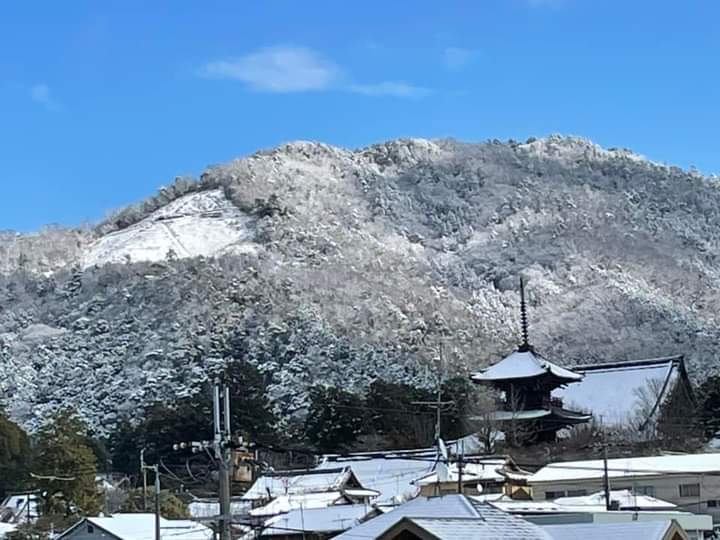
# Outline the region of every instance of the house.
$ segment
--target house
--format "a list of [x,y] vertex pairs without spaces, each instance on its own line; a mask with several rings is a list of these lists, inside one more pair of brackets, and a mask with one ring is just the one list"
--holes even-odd
[[[607,474],[611,488],[615,490],[628,490],[635,494],[646,495],[668,501],[696,514],[710,514],[716,523],[720,523],[720,453],[704,453],[706,454],[667,455],[608,459]],[[528,478],[534,500],[553,500],[563,497],[580,497],[603,490],[604,466],[601,460],[550,463]]]
[[[139,513],[137,514],[116,514],[111,517],[86,517],[62,533],[56,540],[155,540],[155,514]],[[160,517],[160,536],[161,540],[209,540],[213,540],[213,532],[209,527],[190,520],[170,520]]]
[[634,540],[638,539],[649,540],[688,540],[689,536],[675,521],[667,521],[614,523],[571,524],[547,526],[543,527],[553,540],[575,540],[579,539],[588,540]]
[[[478,500],[487,502],[501,510],[512,513],[524,515],[539,513],[567,513],[607,511],[604,491],[585,496],[557,498],[553,500],[518,500],[502,494],[474,496]],[[676,511],[677,507],[675,504],[645,495],[636,494],[628,490],[612,490],[610,494],[611,507],[615,510],[628,511]]]
[[378,540],[456,540],[464,538],[476,540],[553,540],[542,528],[526,524],[521,529],[513,522],[508,522],[507,516],[501,516],[499,512],[492,520],[485,517],[469,518],[405,517],[378,536]]
[[492,421],[498,424],[506,439],[514,443],[530,443],[538,441],[555,441],[557,432],[566,427],[587,422],[592,418],[590,414],[565,408],[561,398],[551,396],[552,392],[559,388],[579,382],[583,379],[583,375],[550,362],[537,353],[529,343],[526,306],[522,279],[520,283],[521,304],[522,342],[517,350],[490,367],[481,370],[471,375],[471,380],[476,383],[490,386],[499,391],[502,397],[498,403],[498,409],[489,413]]
[[587,523],[623,523],[635,521],[644,521],[663,522],[674,521],[693,539],[703,538],[714,530],[711,516],[693,514],[675,506],[669,502],[623,490],[610,492],[611,500],[617,510],[607,510],[603,492],[581,497],[567,497],[554,500],[523,501],[513,500],[503,495],[482,495],[473,498],[490,504],[501,510],[521,517],[539,525]]
[[345,455],[324,455],[317,466],[317,470],[325,470],[341,467],[350,467],[362,485],[379,493],[375,503],[383,505],[396,505],[414,497],[419,493],[419,487],[413,483],[416,479],[432,472],[435,466],[437,450],[433,448],[399,451],[367,452],[356,453]]
[[362,485],[353,471],[349,466],[330,468],[322,468],[306,470],[283,471],[267,473],[257,479],[246,493],[242,496],[242,500],[250,503],[252,507],[248,513],[253,516],[269,516],[287,512],[299,508],[319,508],[335,505],[358,504],[368,504],[379,496],[379,492]]
[[689,408],[695,401],[691,384],[686,371],[683,356],[673,356],[661,358],[574,366],[570,370],[583,376],[582,380],[575,384],[556,389],[552,395],[579,409],[591,411],[596,421],[606,426],[624,426],[632,422],[641,427],[649,425],[657,419],[662,405],[668,401],[671,396],[678,398],[678,406]]
[[[405,525],[410,526],[406,520],[403,526],[398,526],[405,518],[428,520],[441,520],[433,522],[438,526],[442,525],[443,520],[451,521],[464,529],[468,526],[474,526],[479,535],[465,536],[463,538],[526,539],[549,539],[540,528],[522,519],[500,511],[485,503],[475,501],[463,495],[454,494],[435,497],[418,497],[395,508],[388,512],[368,520],[335,537],[338,540],[400,539],[407,540],[414,538],[412,531],[406,532]],[[461,538],[455,529],[453,533],[455,539]],[[426,520],[422,526],[430,526]]]
[[379,513],[376,509],[367,505],[342,505],[311,509],[302,508],[293,510],[285,514],[273,517],[265,523],[265,528],[258,534],[261,539],[283,540],[325,540],[351,528]]
[[480,493],[503,493],[507,480],[507,470],[513,473],[530,475],[518,468],[509,456],[464,456],[462,466],[462,474],[460,478],[460,465],[458,461],[453,462],[444,467],[437,467],[434,471],[415,480],[414,484],[419,487],[421,495],[428,496],[458,493],[458,481],[461,480],[463,493],[467,495],[472,495]]

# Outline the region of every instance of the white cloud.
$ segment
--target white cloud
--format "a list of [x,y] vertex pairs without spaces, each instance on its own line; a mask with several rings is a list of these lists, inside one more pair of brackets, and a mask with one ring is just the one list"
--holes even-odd
[[340,71],[333,63],[326,60],[310,49],[299,47],[271,47],[254,52],[234,60],[210,62],[201,70],[201,74],[206,77],[241,81],[254,90],[281,93],[316,91],[329,89],[336,83],[340,75]]
[[429,89],[409,84],[404,82],[388,81],[372,84],[358,84],[352,85],[347,89],[354,93],[375,97],[380,96],[385,96],[409,98],[416,98],[426,96],[431,93]]
[[302,47],[279,46],[261,49],[233,60],[225,60],[209,62],[198,72],[202,76],[208,78],[233,80],[241,82],[253,90],[262,92],[281,93],[320,91],[335,91],[348,92],[368,96],[389,96],[401,98],[416,98],[426,96],[431,92],[427,89],[400,81],[386,81],[371,84],[349,83],[350,77],[332,61],[328,60],[316,51]]
[[41,105],[46,109],[54,111],[59,109],[59,104],[53,99],[49,87],[45,84],[39,83],[30,87],[29,90],[30,98],[37,103]]
[[458,71],[467,66],[476,56],[476,51],[458,47],[447,47],[443,52],[443,58],[445,65],[449,70]]

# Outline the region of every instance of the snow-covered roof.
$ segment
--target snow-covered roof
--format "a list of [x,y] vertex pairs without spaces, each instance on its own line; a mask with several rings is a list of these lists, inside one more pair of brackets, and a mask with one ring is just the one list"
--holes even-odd
[[[612,490],[610,493],[610,500],[617,503],[620,510],[627,509],[642,509],[649,510],[670,509],[677,508],[675,504],[646,495],[636,494],[629,490]],[[555,499],[553,502],[558,505],[564,507],[570,506],[574,507],[593,506],[599,506],[604,509],[606,504],[604,492],[600,491],[589,495],[576,497],[563,497]]]
[[634,521],[622,523],[577,523],[561,525],[550,525],[542,527],[550,536],[554,540],[575,540],[579,539],[588,540],[635,540],[640,538],[644,540],[664,540],[673,525],[672,521]]
[[423,530],[438,539],[449,540],[552,540],[550,536],[539,526],[526,522],[521,526],[514,522],[509,524],[505,519],[488,520],[484,518],[405,518],[400,523],[399,527],[407,523]]
[[[216,516],[220,514],[220,507],[218,499],[195,499],[188,504],[188,511],[191,517],[196,518],[206,518]],[[249,501],[233,499],[231,502],[231,515],[239,515],[247,512],[251,507],[251,502]]]
[[352,528],[375,510],[369,505],[336,505],[324,508],[312,509],[293,510],[285,514],[270,519],[265,525],[270,527],[262,532],[262,536],[286,536],[292,531],[302,530],[314,533],[334,533]]
[[565,406],[591,411],[597,420],[602,419],[603,424],[622,425],[635,418],[642,409],[641,393],[645,393],[657,403],[662,403],[671,392],[680,376],[682,357],[670,357],[658,359],[572,367],[575,371],[585,376],[580,383],[554,390],[553,395],[562,398]]
[[352,474],[351,469],[345,466],[340,467],[336,466],[322,470],[294,471],[280,472],[262,476],[255,481],[251,487],[242,497],[246,500],[262,500],[282,495],[339,491],[350,478]]
[[511,379],[522,379],[536,377],[546,374],[550,374],[570,382],[581,380],[583,376],[548,361],[538,354],[531,350],[525,351],[518,350],[491,366],[471,375],[472,380],[478,382],[490,382]]
[[428,450],[426,454],[408,455],[404,457],[397,457],[389,452],[386,457],[375,457],[359,455],[344,458],[340,457],[327,457],[318,465],[318,469],[335,468],[339,466],[350,466],[353,472],[363,486],[380,492],[377,503],[398,503],[413,497],[418,493],[419,489],[412,483],[415,479],[431,472],[434,468],[435,463],[433,459],[436,450]]
[[[453,494],[437,497],[418,497],[404,504],[389,512],[371,519],[335,537],[338,540],[366,540],[370,538],[377,538],[405,518],[416,518],[420,519],[435,518],[473,519],[481,527],[489,527],[498,534],[503,531],[504,536],[477,536],[472,538],[514,538],[518,539],[533,538],[549,538],[545,536],[537,536],[538,527],[519,518],[500,511],[487,504],[476,502],[462,495]],[[467,538],[459,536],[455,539]]]
[[30,520],[34,520],[39,514],[37,495],[25,493],[23,494],[14,494],[6,497],[2,504],[2,508],[6,508],[12,511],[13,515],[12,520],[13,523],[24,523]]
[[292,510],[301,508],[305,509],[310,508],[324,508],[336,504],[343,504],[346,500],[342,492],[336,491],[328,492],[306,493],[301,493],[286,495],[281,495],[264,505],[250,510],[249,514],[255,516],[272,516],[288,512]]
[[[138,513],[136,514],[116,514],[111,517],[90,517],[86,518],[61,534],[57,540],[61,540],[77,528],[84,527],[90,524],[99,528],[122,540],[155,540],[155,515],[147,513]],[[205,525],[189,520],[170,520],[160,517],[160,526],[161,540],[176,540],[180,537],[184,540],[211,540],[213,536],[213,531]]]
[[[641,476],[655,476],[673,474],[697,474],[709,472],[720,472],[720,453],[670,455],[628,458],[616,458],[608,460],[608,477],[613,478],[629,478]],[[558,462],[549,464],[539,470],[528,478],[528,483],[532,485],[542,483],[592,479],[601,479],[603,475],[603,460],[587,460],[586,461]]]
[[[506,478],[498,473],[498,470],[506,465],[507,460],[502,458],[497,458],[488,460],[478,463],[464,463],[462,473],[464,482],[493,481],[503,482]],[[436,484],[438,480],[437,472],[433,472],[415,480],[415,485],[422,486]],[[458,467],[457,463],[452,463],[447,469],[447,478],[442,482],[457,482],[458,478]]]

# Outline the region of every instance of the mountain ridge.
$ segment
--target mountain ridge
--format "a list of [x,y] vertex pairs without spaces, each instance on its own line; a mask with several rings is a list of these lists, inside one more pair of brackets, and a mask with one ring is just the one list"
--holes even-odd
[[[31,428],[50,410],[69,403],[95,426],[110,426],[134,408],[196,391],[226,354],[228,341],[267,376],[269,396],[282,422],[303,418],[308,387],[316,383],[343,385],[360,392],[375,377],[429,385],[439,344],[445,343],[450,372],[462,374],[493,361],[514,347],[518,331],[516,283],[521,274],[528,280],[532,340],[548,356],[569,363],[684,353],[696,381],[716,371],[718,283],[720,192],[716,178],[649,161],[627,150],[606,150],[585,139],[553,136],[525,142],[462,143],[454,140],[402,139],[351,151],[319,143],[294,142],[208,169],[197,181],[181,177],[153,197],[122,210],[90,229],[53,229],[30,236],[0,235],[0,306],[0,398],[11,415]],[[105,377],[113,391],[99,397],[91,392]]]

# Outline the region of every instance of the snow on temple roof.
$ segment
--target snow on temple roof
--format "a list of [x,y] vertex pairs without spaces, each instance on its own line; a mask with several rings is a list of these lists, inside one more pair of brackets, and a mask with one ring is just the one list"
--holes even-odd
[[310,509],[305,508],[293,510],[286,514],[274,517],[265,524],[268,528],[262,531],[262,536],[289,536],[294,531],[304,531],[309,533],[322,534],[335,533],[349,529],[355,526],[363,519],[374,511],[372,507],[365,505],[337,505],[324,508]]
[[561,379],[572,381],[580,381],[584,376],[549,362],[533,351],[522,351],[518,350],[497,363],[470,376],[472,380],[478,382],[490,382],[511,379],[521,379],[535,377],[547,374],[551,374]]
[[[658,456],[608,459],[608,477],[613,478],[630,478],[640,476],[653,476],[673,474],[699,474],[709,472],[720,472],[720,453],[707,453],[703,454],[668,455]],[[541,483],[593,479],[603,479],[603,460],[587,460],[582,461],[550,463],[528,478],[529,485]]]
[[565,406],[591,411],[594,416],[604,424],[621,425],[637,418],[637,414],[642,411],[643,407],[641,393],[644,393],[655,402],[648,405],[660,404],[665,400],[681,377],[686,377],[682,356],[664,358],[573,367],[575,371],[585,376],[580,383],[557,389],[553,392],[554,396],[562,398]]

